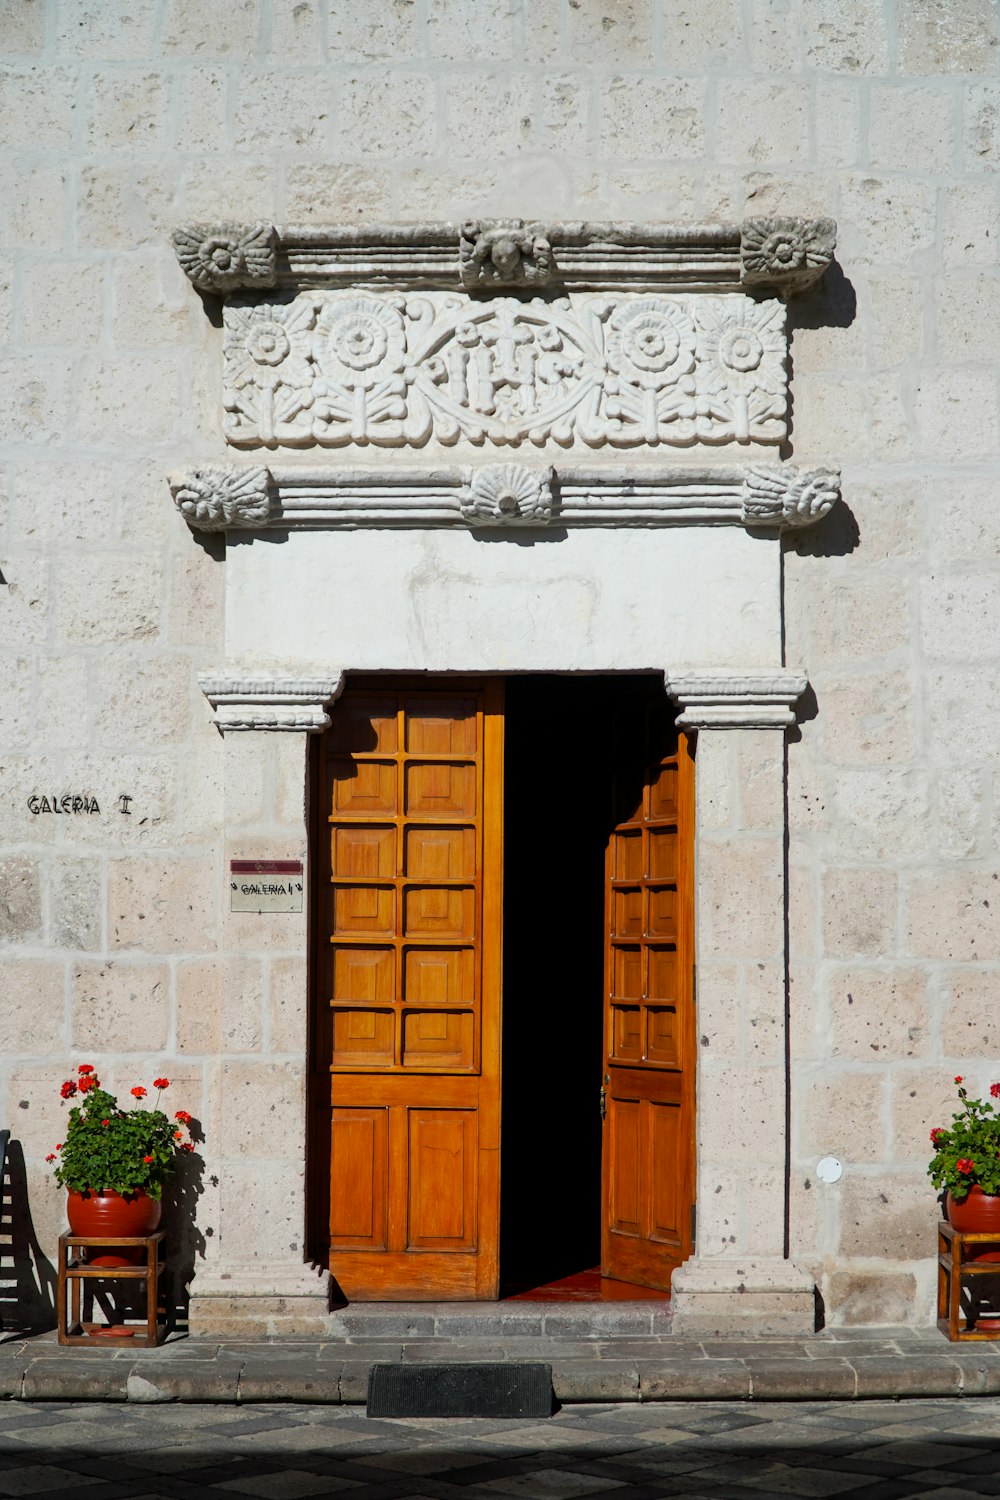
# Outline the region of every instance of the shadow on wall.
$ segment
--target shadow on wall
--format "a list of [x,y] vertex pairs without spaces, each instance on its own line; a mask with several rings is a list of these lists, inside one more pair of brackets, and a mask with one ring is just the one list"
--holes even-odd
[[[794,381],[795,335],[801,330],[850,327],[856,320],[858,308],[856,290],[835,259],[819,283],[804,295],[790,301],[787,308],[789,344],[789,428],[794,438]],[[842,498],[823,520],[801,532],[788,532],[782,539],[782,549],[803,556],[822,557],[845,556],[855,551],[860,543],[860,530],[855,515]],[[782,458],[794,458],[794,444],[786,442],[782,450]]]
[[[166,1230],[167,1259],[161,1282],[161,1290],[169,1328],[186,1330],[188,1320],[189,1286],[194,1274],[196,1259],[204,1259],[206,1244],[205,1234],[197,1226],[197,1203],[204,1191],[204,1161],[198,1152],[181,1155],[174,1178],[164,1187],[162,1227]],[[196,1142],[200,1134],[197,1121],[192,1121],[189,1131]]]
[[7,1145],[6,1172],[0,1184],[0,1340],[5,1341],[16,1334],[12,1331],[38,1333],[56,1327],[56,1292],[57,1280],[55,1267],[42,1250],[36,1236],[29,1206],[24,1156],[20,1142],[12,1140]]

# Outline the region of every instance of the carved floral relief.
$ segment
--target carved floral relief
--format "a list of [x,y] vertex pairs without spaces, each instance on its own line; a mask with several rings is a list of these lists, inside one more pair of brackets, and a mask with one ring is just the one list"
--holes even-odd
[[224,308],[224,423],[227,440],[236,446],[420,446],[428,442],[505,446],[525,443],[625,447],[666,444],[780,442],[786,433],[785,313],[782,303],[733,295],[599,297],[472,300],[445,293],[420,295],[309,293],[286,302],[231,299]]

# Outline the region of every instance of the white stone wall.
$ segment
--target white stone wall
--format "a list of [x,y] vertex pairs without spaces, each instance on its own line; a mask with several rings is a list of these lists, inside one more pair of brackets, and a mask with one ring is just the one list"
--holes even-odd
[[[935,1203],[924,1172],[927,1128],[942,1119],[955,1071],[988,1085],[998,1051],[1000,813],[993,803],[999,723],[991,692],[1000,645],[996,501],[1000,88],[994,0],[371,0],[0,0],[0,140],[0,373],[0,704],[0,1118],[23,1144],[34,1227],[50,1256],[63,1211],[42,1159],[60,1135],[57,1084],[79,1060],[100,1060],[106,1080],[126,1088],[137,1072],[169,1071],[177,1100],[206,1122],[211,1173],[219,1053],[280,1120],[283,1069],[297,1069],[301,1025],[285,1025],[299,962],[264,946],[235,992],[223,918],[223,750],[194,674],[221,665],[224,586],[221,544],[195,540],[172,508],[163,477],[173,467],[220,456],[218,332],[167,246],[175,223],[229,216],[301,223],[503,214],[702,222],[760,213],[832,214],[840,226],[839,262],[823,289],[791,304],[794,460],[840,462],[857,533],[842,515],[786,546],[787,661],[808,671],[815,699],[789,752],[792,985],[792,1253],[819,1278],[830,1318],[845,1322],[927,1320]],[[30,793],[96,795],[101,814],[31,815]],[[253,1181],[276,1178],[294,1125],[258,1157],[234,1146]],[[814,1163],[828,1153],[846,1164],[836,1187],[817,1183]]]

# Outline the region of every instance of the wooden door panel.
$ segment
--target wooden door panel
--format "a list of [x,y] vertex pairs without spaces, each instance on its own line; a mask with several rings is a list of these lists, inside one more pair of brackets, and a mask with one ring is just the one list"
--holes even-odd
[[404,1014],[402,1060],[405,1067],[433,1066],[464,1070],[471,1069],[474,1064],[473,1016],[468,1012],[426,1011],[409,1011]]
[[360,1007],[346,1009],[334,1009],[332,1019],[332,1061],[335,1066],[363,1067],[367,1069],[391,1066],[394,1060],[394,1025],[392,1012],[371,1010]]
[[635,703],[622,716],[615,800],[617,823],[609,836],[606,866],[605,1102],[602,1270],[606,1276],[668,1290],[672,1271],[692,1250],[694,1111],[693,924],[693,759],[686,741],[665,719],[665,709],[637,693]]
[[340,947],[331,954],[332,985],[331,998],[335,1000],[375,1003],[391,1003],[395,995],[396,973],[395,953],[392,948]]
[[636,1238],[642,1233],[642,1129],[640,1101],[634,1100],[612,1100],[607,1126],[610,1134],[611,1175],[609,1223],[612,1235]]
[[368,1250],[385,1250],[387,1243],[388,1208],[388,1111],[384,1108],[335,1108],[332,1112],[332,1167],[339,1190],[331,1205],[331,1244],[339,1247],[363,1247]]
[[477,1139],[475,1111],[469,1110],[425,1110],[408,1110],[409,1186],[406,1245],[409,1250],[474,1250],[477,1242],[476,1221],[476,1175]]
[[447,1004],[470,1004],[474,999],[476,978],[475,951],[470,947],[449,948],[410,948],[404,954],[404,998],[410,1003]]
[[650,1238],[676,1248],[681,1240],[682,1195],[684,1143],[681,1138],[682,1112],[679,1104],[650,1101],[646,1105],[648,1118],[649,1180],[647,1233]]
[[499,1184],[499,953],[502,755],[501,689],[497,683],[419,688],[400,683],[351,684],[336,707],[322,762],[327,894],[317,907],[326,930],[322,978],[331,1108],[330,1269],[349,1299],[489,1297],[497,1292]]

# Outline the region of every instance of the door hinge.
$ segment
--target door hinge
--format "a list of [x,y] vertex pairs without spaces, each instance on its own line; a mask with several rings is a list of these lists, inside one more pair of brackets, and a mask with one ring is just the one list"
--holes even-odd
[[690,1227],[690,1234],[692,1249],[694,1248],[696,1240],[697,1214],[697,1208],[694,1202],[691,1206]]
[[599,1098],[599,1104],[600,1118],[602,1122],[605,1121],[607,1109],[607,1093],[606,1088],[602,1085],[600,1089]]

